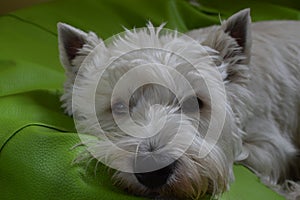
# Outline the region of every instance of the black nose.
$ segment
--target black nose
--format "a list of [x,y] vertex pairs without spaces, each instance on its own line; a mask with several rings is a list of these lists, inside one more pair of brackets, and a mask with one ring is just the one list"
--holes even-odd
[[138,181],[145,186],[151,189],[159,188],[165,184],[174,171],[175,166],[175,162],[174,162],[169,165],[158,170],[153,171],[149,172],[141,173],[135,173],[135,175]]

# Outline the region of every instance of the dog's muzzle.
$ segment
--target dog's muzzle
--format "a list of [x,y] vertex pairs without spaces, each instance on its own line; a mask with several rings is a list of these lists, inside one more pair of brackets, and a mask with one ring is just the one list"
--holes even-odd
[[150,189],[154,189],[159,188],[166,184],[170,176],[173,174],[176,163],[176,161],[167,166],[157,170],[143,173],[135,173],[135,175],[138,181],[145,186]]
[[172,161],[169,156],[161,156],[161,154],[157,154],[154,152],[147,152],[149,153],[144,153],[137,155],[135,159],[134,166],[135,176],[140,183],[149,189],[156,189],[161,187],[166,184],[171,176],[174,172],[176,165],[177,161],[173,159]]

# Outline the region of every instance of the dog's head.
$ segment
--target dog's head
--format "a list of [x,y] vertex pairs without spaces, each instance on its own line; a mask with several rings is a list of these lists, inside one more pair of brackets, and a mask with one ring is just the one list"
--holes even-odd
[[[196,31],[189,33],[195,40],[176,31],[165,30],[162,25],[155,29],[151,23],[145,28],[130,30],[104,41],[91,32],[87,33],[65,24],[58,24],[60,56],[61,61],[66,70],[67,78],[64,95],[62,96],[63,106],[69,114],[73,114],[79,132],[91,134],[98,138],[93,141],[84,141],[91,155],[110,167],[116,169],[113,178],[118,185],[138,195],[186,198],[196,199],[207,193],[215,195],[225,191],[233,178],[232,169],[233,162],[241,153],[241,142],[237,124],[244,113],[237,113],[232,108],[232,103],[239,104],[239,100],[248,93],[244,87],[247,81],[250,43],[248,27],[250,23],[249,10],[244,10],[234,15],[220,26],[202,31]],[[236,96],[236,90],[241,93]]]

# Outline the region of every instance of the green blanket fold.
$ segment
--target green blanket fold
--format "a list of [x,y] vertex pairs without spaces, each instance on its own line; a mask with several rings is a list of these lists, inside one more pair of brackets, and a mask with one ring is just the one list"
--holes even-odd
[[[272,0],[258,1],[250,0],[242,1],[226,0],[222,1],[212,0],[198,0],[198,6],[182,0],[67,0],[56,0],[0,16],[0,141],[0,199],[7,200],[75,199],[103,200],[126,199],[143,199],[126,193],[113,186],[108,171],[100,163],[95,171],[96,162],[92,161],[89,165],[83,164],[72,164],[73,159],[82,151],[82,147],[74,149],[71,148],[80,142],[74,126],[72,118],[65,115],[60,107],[59,97],[62,92],[62,86],[64,79],[64,71],[59,62],[57,43],[56,23],[60,21],[68,23],[87,31],[91,29],[104,39],[123,30],[122,26],[129,28],[144,26],[149,20],[156,25],[167,21],[167,27],[184,32],[191,29],[219,23],[219,13],[223,20],[240,9],[248,7],[252,9],[253,20],[289,19],[300,20],[300,5],[297,0]],[[242,166],[234,166],[236,181],[232,186],[230,191],[223,195],[221,199],[241,200],[264,199],[278,200],[283,198],[261,184],[254,174]]]

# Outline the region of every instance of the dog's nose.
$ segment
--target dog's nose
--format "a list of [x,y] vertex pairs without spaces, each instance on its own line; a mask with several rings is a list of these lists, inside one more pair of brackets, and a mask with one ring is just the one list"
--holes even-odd
[[167,166],[157,170],[149,172],[141,173],[135,173],[135,175],[138,181],[145,186],[151,189],[159,188],[160,187],[167,183],[168,178],[171,176],[174,171],[175,166],[176,162],[173,162]]

